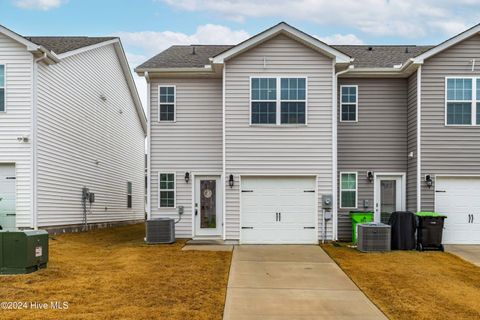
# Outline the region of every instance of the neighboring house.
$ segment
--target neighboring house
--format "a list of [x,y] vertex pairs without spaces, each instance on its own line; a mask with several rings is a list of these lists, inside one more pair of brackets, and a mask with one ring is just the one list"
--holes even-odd
[[[144,215],[144,141],[147,123],[119,38],[81,37],[23,37],[0,25],[0,225],[4,228],[28,228],[67,229],[85,224],[85,212],[89,226],[142,219]],[[83,197],[85,187],[96,197]]]
[[[148,161],[149,186],[147,212],[150,217],[176,217],[182,206],[185,213],[177,226],[177,236],[193,238],[216,238],[244,243],[313,243],[323,239],[351,239],[350,210],[374,210],[375,221],[386,219],[391,212],[401,210],[442,212],[447,215],[444,243],[480,243],[480,100],[480,25],[436,46],[395,45],[391,46],[344,45],[330,46],[284,23],[281,23],[237,45],[227,46],[173,46],[136,68],[136,72],[147,79],[149,96]],[[333,207],[327,200],[333,197]]]

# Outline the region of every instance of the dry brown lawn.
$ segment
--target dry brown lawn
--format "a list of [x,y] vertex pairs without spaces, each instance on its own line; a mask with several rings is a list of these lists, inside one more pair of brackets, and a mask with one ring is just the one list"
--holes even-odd
[[331,244],[326,244],[321,246],[373,302],[391,319],[480,319],[480,268],[473,265],[451,254],[439,252],[394,251],[389,253],[363,253],[345,246],[337,247]]
[[231,256],[230,252],[181,251],[183,241],[172,245],[147,245],[143,242],[144,228],[142,224],[131,226],[74,234],[66,234],[50,239],[50,260],[48,268],[28,275],[0,277],[0,301],[12,301],[49,303],[53,301],[68,302],[69,306],[68,310],[24,310],[10,311],[0,310],[0,319],[196,319],[222,319]]

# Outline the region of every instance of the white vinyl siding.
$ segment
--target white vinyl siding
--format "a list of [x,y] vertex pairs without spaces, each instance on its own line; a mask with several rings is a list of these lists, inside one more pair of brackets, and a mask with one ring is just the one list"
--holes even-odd
[[159,180],[158,191],[159,189],[158,196],[159,201],[158,206],[160,208],[174,208],[176,207],[175,203],[176,195],[175,189],[176,181],[175,173],[159,173],[158,182]]
[[358,85],[341,85],[340,88],[340,102],[341,100],[340,106],[341,110],[340,111],[340,122],[358,122]]
[[6,97],[5,99],[6,91],[6,87],[5,85],[6,81],[5,77],[6,73],[6,69],[5,71],[6,66],[4,64],[0,64],[0,112],[5,112],[5,106]]
[[[83,211],[81,197],[82,187],[88,187],[95,195],[95,201],[88,216],[88,223],[95,223],[144,219],[144,203],[145,137],[137,111],[114,45],[108,45],[62,59],[60,63],[48,66],[40,64],[38,78],[38,221],[39,227],[47,227],[83,223]],[[132,209],[126,206],[126,181],[132,182]]]
[[176,122],[176,87],[171,85],[163,85],[159,86],[158,95],[159,93],[158,102],[159,100],[158,109],[158,122]]
[[[33,227],[32,212],[32,200],[33,180],[32,159],[33,153],[32,142],[32,114],[33,92],[33,55],[27,51],[26,47],[0,33],[0,64],[5,66],[4,75],[4,84],[7,89],[5,96],[5,112],[0,112],[0,163],[14,164],[16,173],[16,227]],[[17,138],[22,136],[31,138],[28,143],[20,143]]]
[[[282,34],[275,37],[227,61],[225,67],[225,179],[226,190],[225,235],[226,239],[240,239],[240,194],[239,189],[240,175],[318,175],[318,216],[321,217],[322,205],[320,196],[332,193],[332,80],[334,71],[332,59]],[[308,125],[279,125],[249,126],[251,83],[251,78],[306,78],[306,98],[308,102]],[[228,176],[233,173],[235,182],[233,188],[228,187]],[[332,220],[327,225],[327,239],[332,237]],[[323,230],[321,218],[319,218],[318,233],[321,240]]]
[[358,183],[358,176],[356,172],[340,172],[340,208],[345,209],[353,209],[357,208]]

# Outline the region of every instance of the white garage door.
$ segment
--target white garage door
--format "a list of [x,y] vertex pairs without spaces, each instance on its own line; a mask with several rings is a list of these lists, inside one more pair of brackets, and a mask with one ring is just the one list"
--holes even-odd
[[480,178],[437,178],[436,185],[436,211],[446,215],[443,243],[448,244],[480,244]]
[[309,244],[318,242],[316,222],[316,179],[312,177],[242,177],[241,192],[241,243],[252,244]]

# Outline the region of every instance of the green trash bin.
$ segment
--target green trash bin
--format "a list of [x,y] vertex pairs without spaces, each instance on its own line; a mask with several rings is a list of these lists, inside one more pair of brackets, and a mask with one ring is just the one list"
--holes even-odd
[[357,242],[357,224],[364,223],[372,222],[373,220],[373,212],[365,211],[350,211],[350,215],[352,223],[352,242],[355,243]]

